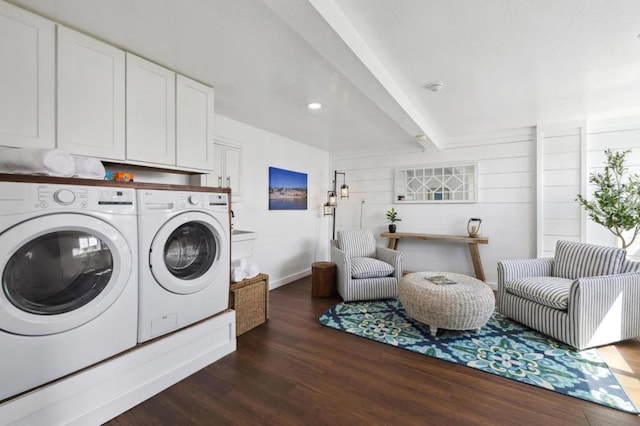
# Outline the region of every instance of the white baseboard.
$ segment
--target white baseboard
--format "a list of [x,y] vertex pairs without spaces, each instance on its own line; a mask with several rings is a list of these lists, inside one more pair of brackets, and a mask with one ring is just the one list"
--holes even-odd
[[311,268],[307,268],[301,271],[273,281],[270,278],[269,291],[297,280],[306,276],[311,275]]
[[99,425],[113,418],[226,355],[236,350],[235,326],[235,311],[229,310],[200,323],[137,347],[127,352],[6,402],[0,405],[0,417],[2,424],[29,425],[56,425],[60,424]]

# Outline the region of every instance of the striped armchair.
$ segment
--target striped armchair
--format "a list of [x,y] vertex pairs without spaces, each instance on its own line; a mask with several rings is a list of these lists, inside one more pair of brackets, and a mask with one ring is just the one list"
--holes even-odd
[[583,349],[607,344],[634,337],[640,336],[640,263],[626,259],[626,250],[568,241],[558,241],[554,258],[515,260],[505,260],[498,263],[498,310],[506,316],[579,349]]
[[387,248],[377,246],[372,231],[339,231],[337,240],[333,241],[331,257],[337,268],[337,291],[345,301],[385,299],[386,298],[397,298],[397,285],[402,274],[401,253]]

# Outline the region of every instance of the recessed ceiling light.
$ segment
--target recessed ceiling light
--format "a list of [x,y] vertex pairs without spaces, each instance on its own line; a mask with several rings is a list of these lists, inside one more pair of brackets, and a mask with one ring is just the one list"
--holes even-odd
[[434,82],[426,85],[425,88],[433,92],[438,92],[444,87],[444,83],[440,82]]
[[308,108],[313,110],[317,110],[323,107],[322,106],[320,103],[314,102],[312,102],[307,105]]

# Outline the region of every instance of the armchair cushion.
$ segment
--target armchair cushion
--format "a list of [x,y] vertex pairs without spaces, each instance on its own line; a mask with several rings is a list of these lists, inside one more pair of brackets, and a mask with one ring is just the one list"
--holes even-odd
[[507,292],[548,307],[565,311],[568,309],[568,305],[570,290],[574,280],[570,279],[555,277],[530,277],[528,278],[522,278],[506,282],[504,285]]
[[351,274],[353,279],[372,278],[385,277],[391,275],[394,271],[394,267],[388,263],[373,258],[363,257],[351,258]]
[[619,273],[626,256],[626,252],[624,249],[567,241],[558,241],[556,247],[553,274],[556,277],[571,279],[615,274]]
[[374,234],[369,230],[364,231],[342,231],[338,232],[338,248],[345,252],[346,255],[353,258],[362,257],[375,257],[376,245]]

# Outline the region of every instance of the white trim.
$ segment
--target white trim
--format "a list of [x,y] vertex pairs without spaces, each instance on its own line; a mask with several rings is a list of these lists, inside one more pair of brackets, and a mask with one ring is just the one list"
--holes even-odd
[[618,118],[595,120],[590,121],[588,131],[590,134],[594,134],[608,132],[631,130],[640,128],[640,116],[630,116]]
[[295,281],[301,278],[311,275],[311,268],[307,268],[303,270],[289,275],[288,275],[277,280],[270,280],[269,285],[269,290],[272,290],[290,283]]
[[230,147],[242,149],[244,147],[244,143],[241,141],[231,138],[225,136],[217,135],[218,134],[214,135],[214,143],[218,144],[219,145],[230,146]]
[[[586,121],[581,128],[580,139],[580,194],[586,197],[588,182],[588,163],[587,159],[588,153],[588,124]],[[584,208],[580,207],[580,242],[588,242],[587,214]]]
[[445,149],[469,147],[476,147],[480,145],[484,145],[500,143],[508,143],[516,141],[520,138],[525,138],[522,140],[530,140],[536,133],[536,126],[527,126],[518,128],[501,130],[492,132],[477,134],[473,134],[457,136],[452,138],[451,142],[446,145]]
[[235,311],[229,310],[221,314],[175,333],[139,346],[125,353],[6,402],[0,405],[0,417],[3,423],[19,425],[50,424],[75,424],[79,425],[102,424],[230,353],[236,351],[235,324]]
[[535,171],[536,185],[536,257],[543,257],[544,245],[544,229],[543,225],[544,221],[543,200],[543,174],[544,162],[543,155],[544,137],[542,129],[538,126],[536,133],[536,167]]

